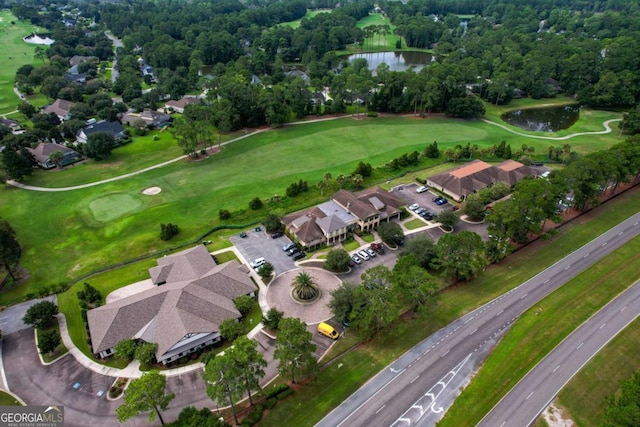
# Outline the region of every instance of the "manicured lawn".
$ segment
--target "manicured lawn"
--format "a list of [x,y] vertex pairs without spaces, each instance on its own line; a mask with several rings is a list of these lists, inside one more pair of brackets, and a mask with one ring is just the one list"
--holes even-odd
[[217,259],[220,264],[233,260],[239,261],[237,257],[233,251],[227,251],[217,254],[216,257]]
[[305,19],[310,19],[317,15],[317,14],[324,13],[331,13],[331,9],[320,9],[318,10],[307,10],[307,12],[303,18],[293,21],[286,22],[279,24],[279,25],[292,27],[291,28],[293,29],[297,29],[300,25],[302,20]]
[[[381,26],[385,25],[389,27],[389,30],[387,34],[374,35],[373,38],[366,39],[364,44],[363,49],[376,51],[377,50],[397,50],[395,47],[397,40],[401,40],[402,38],[394,34],[396,26],[392,24],[388,18],[379,13],[371,13],[366,17],[361,19],[357,22],[356,26],[361,29],[366,27],[375,26]],[[403,48],[407,44],[403,42]]]
[[415,219],[405,222],[404,225],[407,229],[412,230],[422,227],[426,225],[425,222],[419,219],[415,218]]
[[640,319],[636,319],[596,355],[565,387],[559,394],[557,400],[564,409],[568,410],[568,416],[580,426],[589,427],[598,427],[604,424],[604,413],[607,406],[605,399],[618,391],[621,382],[631,377],[640,367],[640,362],[638,358],[638,344],[640,340]]
[[0,13],[0,44],[2,48],[0,51],[0,84],[0,114],[5,114],[15,110],[20,101],[13,91],[16,71],[23,65],[32,64],[36,66],[42,64],[42,61],[34,57],[35,49],[37,45],[25,43],[21,38],[42,29],[31,24],[30,22],[20,21],[8,10],[2,10]]
[[22,406],[19,402],[10,395],[4,391],[0,391],[0,406]]
[[[183,160],[122,180],[84,189],[66,192],[33,192],[6,186],[0,190],[0,216],[12,223],[24,250],[22,264],[31,273],[31,280],[18,288],[6,289],[0,297],[0,303],[5,304],[35,292],[43,287],[66,282],[86,273],[146,254],[192,241],[219,223],[218,210],[225,209],[232,211],[231,224],[248,224],[262,219],[271,210],[285,212],[325,200],[315,185],[310,185],[309,193],[252,211],[247,208],[249,200],[257,196],[264,200],[276,194],[282,195],[289,184],[300,179],[315,183],[328,171],[334,176],[351,173],[360,160],[379,166],[400,155],[415,150],[421,151],[428,143],[437,140],[441,149],[468,142],[484,146],[506,141],[518,146],[524,141],[544,152],[550,142],[524,139],[494,126],[476,121],[395,117],[359,120],[343,119],[288,127],[258,134],[226,146],[220,153],[200,161]],[[177,150],[166,133],[160,133],[160,141],[138,140],[116,151],[113,159],[103,164],[95,163],[75,166],[60,172],[40,173],[25,182],[31,184],[61,186],[89,182],[131,171],[131,163],[139,167],[150,165],[147,157],[167,160],[166,150]],[[159,240],[160,223],[175,222],[180,228],[180,234],[169,243]],[[398,172],[376,169],[368,182],[384,182],[397,176]],[[603,145],[599,137],[594,145],[589,137],[585,137],[573,148],[586,151]],[[152,186],[161,187],[161,193],[153,196],[142,195],[142,190]],[[618,140],[616,135],[610,135],[608,145]],[[114,201],[125,200],[123,206],[112,206]],[[333,182],[325,194],[338,189]]]
[[484,363],[482,368],[470,384],[456,400],[439,425],[445,426],[475,425],[518,381],[571,332],[590,317],[598,310],[633,283],[638,277],[637,265],[640,260],[640,238],[637,237],[569,282],[526,312],[515,324]]
[[[566,226],[551,242],[537,241],[501,262],[499,267],[492,267],[472,283],[448,289],[442,294],[438,305],[433,311],[419,315],[410,321],[398,322],[393,328],[394,333],[378,336],[371,342],[360,346],[340,359],[341,368],[335,363],[323,370],[319,376],[286,401],[286,405],[278,405],[260,424],[264,426],[277,426],[282,425],[311,426],[389,363],[418,342],[459,317],[521,283],[640,209],[640,191],[634,190],[603,206],[597,210]],[[354,344],[353,337],[347,333],[347,338],[339,340],[325,360],[330,360]],[[304,406],[305,411],[291,410]],[[471,422],[457,425],[473,425]]]
[[343,246],[345,250],[349,252],[354,250],[358,248],[360,246],[359,242],[356,241],[352,239],[342,243]]

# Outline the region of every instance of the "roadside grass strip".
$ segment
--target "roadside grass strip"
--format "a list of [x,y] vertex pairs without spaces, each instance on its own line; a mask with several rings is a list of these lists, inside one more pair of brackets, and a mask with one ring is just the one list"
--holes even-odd
[[464,390],[439,424],[439,427],[471,425],[476,425],[511,388],[568,335],[596,312],[637,280],[639,276],[637,267],[640,262],[640,237],[637,237],[567,283],[527,311],[517,320],[485,362],[480,370],[468,387]]
[[[261,422],[261,426],[278,427],[282,425],[312,426],[387,365],[420,341],[465,314],[518,285],[620,222],[640,210],[639,190],[634,189],[590,212],[562,228],[560,233],[550,241],[536,241],[489,269],[473,282],[450,288],[443,292],[437,307],[433,310],[405,317],[394,324],[392,334],[381,333],[368,342],[361,344],[351,351],[344,352],[358,343],[355,336],[347,331],[347,336],[340,339],[323,360],[328,362],[342,353],[346,353],[322,370],[319,375],[280,405],[274,408]],[[548,304],[544,315],[554,320],[552,306]],[[473,424],[466,420],[457,426]],[[609,295],[610,291],[598,290]]]

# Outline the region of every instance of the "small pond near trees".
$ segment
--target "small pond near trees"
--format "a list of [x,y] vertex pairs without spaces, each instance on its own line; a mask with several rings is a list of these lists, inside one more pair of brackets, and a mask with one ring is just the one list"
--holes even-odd
[[575,104],[573,105],[568,105],[534,108],[522,109],[510,111],[500,116],[505,122],[529,131],[536,131],[553,132],[571,127],[578,119],[580,106]]

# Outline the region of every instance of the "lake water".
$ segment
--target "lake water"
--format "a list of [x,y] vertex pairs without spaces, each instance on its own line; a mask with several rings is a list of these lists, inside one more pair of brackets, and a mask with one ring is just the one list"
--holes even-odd
[[578,120],[580,107],[577,105],[566,105],[564,106],[558,106],[539,108],[534,108],[515,110],[505,113],[501,117],[505,122],[529,131],[537,131],[552,132],[569,128]]
[[424,52],[403,51],[401,52],[385,52],[365,53],[353,54],[348,56],[347,59],[351,64],[356,58],[362,58],[366,59],[369,65],[369,69],[374,70],[382,63],[386,63],[389,67],[391,71],[404,71],[413,66],[416,72],[426,65],[430,64],[434,55]]

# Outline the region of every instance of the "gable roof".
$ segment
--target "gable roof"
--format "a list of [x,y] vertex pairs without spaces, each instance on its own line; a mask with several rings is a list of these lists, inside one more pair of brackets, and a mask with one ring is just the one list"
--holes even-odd
[[541,173],[535,169],[513,160],[505,160],[507,161],[494,166],[496,168],[498,181],[504,182],[511,186],[513,186],[522,179],[526,177],[539,175]]
[[171,100],[166,102],[165,105],[169,107],[176,107],[182,109],[187,105],[192,104],[197,104],[201,101],[198,98],[194,97],[184,97],[177,100]]
[[103,121],[98,122],[80,129],[77,134],[83,133],[87,136],[94,133],[101,132],[106,132],[116,136],[116,135],[124,133],[124,128],[120,123],[116,121],[111,122]]
[[76,104],[72,102],[62,99],[56,99],[53,103],[46,107],[43,111],[45,113],[55,113],[57,116],[62,117],[66,116],[69,112],[71,108]]
[[37,162],[42,163],[46,163],[49,159],[49,155],[57,151],[61,151],[63,154],[70,153],[76,153],[76,151],[67,147],[66,146],[54,143],[39,143],[37,147],[33,149],[29,148],[28,149],[33,155]]
[[254,292],[256,289],[247,273],[249,271],[236,260],[220,265],[215,266],[196,280],[182,280],[156,287],[88,311],[87,316],[94,354],[114,347],[119,341],[136,337],[159,344],[156,357],[159,361],[163,355],[185,336],[192,333],[211,333],[219,331],[219,324],[226,319],[241,317],[233,302],[234,298]]
[[211,270],[217,265],[204,245],[197,246],[156,260],[158,265],[149,269],[149,273],[154,284],[161,284],[167,282],[173,282],[187,280],[195,280]]
[[351,192],[344,190],[340,190],[332,196],[333,200],[346,210],[362,220],[375,216],[378,212],[373,206],[360,200]]

